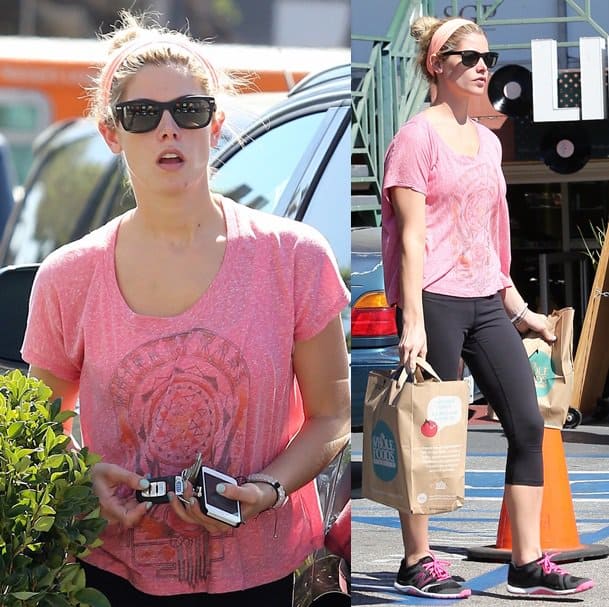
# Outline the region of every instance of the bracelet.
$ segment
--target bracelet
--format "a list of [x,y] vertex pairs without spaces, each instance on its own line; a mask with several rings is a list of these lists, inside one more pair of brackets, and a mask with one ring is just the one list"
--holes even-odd
[[254,483],[263,483],[272,486],[275,490],[277,497],[276,502],[270,507],[273,509],[279,508],[285,504],[288,498],[286,494],[285,489],[281,483],[276,479],[268,475],[260,473],[252,474],[247,477],[247,481]]
[[523,320],[528,310],[528,303],[525,302],[525,303],[522,309],[515,316],[511,318],[511,323],[516,326],[517,325]]

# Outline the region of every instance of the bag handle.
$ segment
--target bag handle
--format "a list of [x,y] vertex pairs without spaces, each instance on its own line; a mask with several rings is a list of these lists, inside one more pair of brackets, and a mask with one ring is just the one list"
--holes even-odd
[[[397,386],[399,390],[406,382],[417,383],[416,372],[413,373],[403,365],[397,368],[393,376],[393,378],[397,380]],[[440,382],[442,381],[431,365],[427,361],[420,357],[416,357],[416,366],[422,369],[432,377],[436,381]]]

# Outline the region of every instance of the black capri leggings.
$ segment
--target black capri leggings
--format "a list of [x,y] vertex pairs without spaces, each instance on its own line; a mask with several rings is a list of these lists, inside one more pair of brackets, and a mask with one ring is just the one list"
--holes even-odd
[[255,607],[266,607],[270,606],[285,607],[291,607],[293,591],[293,574],[268,584],[245,590],[218,594],[199,593],[186,595],[162,596],[154,596],[140,592],[127,581],[121,577],[100,569],[82,561],[78,561],[85,571],[87,586],[97,589],[104,593],[113,607],[238,607],[242,606]]
[[[542,456],[543,420],[539,411],[533,375],[521,338],[507,316],[499,293],[488,297],[466,298],[448,296],[423,291],[423,306],[428,349],[427,360],[442,379],[451,380],[458,378],[460,356],[464,360],[485,397],[492,406],[502,424],[508,443],[505,483],[515,485],[543,486],[543,465]],[[397,312],[398,328],[400,335],[403,327],[402,312],[398,307]]]

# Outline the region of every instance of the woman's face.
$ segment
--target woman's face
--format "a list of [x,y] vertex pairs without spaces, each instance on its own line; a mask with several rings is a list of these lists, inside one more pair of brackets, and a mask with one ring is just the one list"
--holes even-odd
[[[443,81],[453,89],[467,94],[479,96],[485,92],[489,77],[489,70],[481,57],[472,67],[464,66],[461,55],[456,54],[443,56],[440,65],[442,70],[438,75],[438,80]],[[483,34],[472,33],[462,37],[455,46],[455,51],[463,51],[470,50],[485,53],[489,51],[488,41]]]
[[[219,135],[222,122],[221,114],[216,115],[207,127],[196,129],[186,129],[178,126],[168,110],[164,110],[157,128],[143,133],[127,132],[120,123],[113,129],[105,129],[102,133],[113,152],[123,153],[136,194],[150,189],[161,195],[175,195],[200,186],[207,187],[207,175],[210,147]],[[206,94],[195,77],[175,67],[147,65],[129,80],[121,97],[121,102],[143,99],[165,102],[184,96]]]

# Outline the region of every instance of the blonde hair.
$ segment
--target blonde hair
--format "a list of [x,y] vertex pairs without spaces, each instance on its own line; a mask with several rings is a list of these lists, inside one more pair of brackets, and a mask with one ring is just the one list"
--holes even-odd
[[119,14],[119,22],[114,31],[102,38],[108,45],[108,59],[94,79],[93,84],[88,90],[89,100],[89,115],[98,122],[114,125],[112,107],[119,102],[130,79],[142,68],[147,65],[162,66],[172,66],[194,76],[205,94],[216,96],[220,94],[235,94],[238,87],[245,84],[243,80],[239,80],[213,67],[205,57],[205,44],[194,40],[188,34],[163,27],[155,20],[156,15],[147,12],[137,16],[123,9]]
[[[424,76],[429,82],[435,81],[435,76],[429,73],[426,66],[429,49],[432,39],[437,30],[445,23],[449,22],[451,19],[440,19],[429,16],[423,16],[413,22],[410,29],[411,36],[418,42],[419,48],[416,59],[416,63]],[[441,48],[439,52],[454,50],[462,38],[470,34],[478,34],[485,35],[481,27],[472,21],[460,27],[452,34]]]

